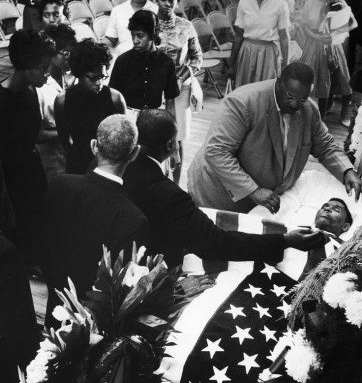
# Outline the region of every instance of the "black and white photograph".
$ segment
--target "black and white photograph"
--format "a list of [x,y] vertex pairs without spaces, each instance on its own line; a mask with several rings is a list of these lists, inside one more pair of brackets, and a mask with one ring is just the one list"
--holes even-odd
[[0,0],[0,383],[362,383],[362,0]]

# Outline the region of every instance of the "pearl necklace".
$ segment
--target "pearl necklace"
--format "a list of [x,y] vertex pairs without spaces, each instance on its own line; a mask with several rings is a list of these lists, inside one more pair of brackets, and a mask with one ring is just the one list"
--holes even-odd
[[164,20],[160,19],[160,24],[161,30],[170,30],[174,28],[175,26],[176,17],[175,16],[168,20]]

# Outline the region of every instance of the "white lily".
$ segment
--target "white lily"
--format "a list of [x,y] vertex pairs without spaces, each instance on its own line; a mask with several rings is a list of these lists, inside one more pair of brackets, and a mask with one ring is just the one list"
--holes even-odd
[[149,270],[146,266],[142,266],[138,265],[133,261],[131,261],[129,266],[124,277],[123,282],[122,284],[127,286],[131,288],[135,286],[142,277],[147,275],[149,274]]

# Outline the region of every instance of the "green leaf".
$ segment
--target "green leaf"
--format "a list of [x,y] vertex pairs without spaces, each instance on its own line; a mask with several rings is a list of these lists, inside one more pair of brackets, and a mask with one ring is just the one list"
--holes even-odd
[[124,259],[124,250],[122,250],[119,254],[114,264],[113,269],[113,279],[116,275],[117,277],[121,271],[123,267]]
[[163,326],[167,327],[169,326],[168,322],[164,320],[153,315],[142,315],[137,318],[136,321],[146,326],[154,328],[155,327]]

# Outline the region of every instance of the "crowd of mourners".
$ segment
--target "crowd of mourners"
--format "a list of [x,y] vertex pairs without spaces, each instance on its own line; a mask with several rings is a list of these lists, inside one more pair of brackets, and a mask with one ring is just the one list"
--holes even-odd
[[[335,99],[341,98],[340,123],[347,128],[351,125],[352,94],[361,92],[362,42],[360,27],[362,11],[361,1],[348,1],[353,13],[345,32],[350,33],[349,46],[334,42],[327,16],[329,12],[347,7],[345,0],[239,0],[234,26],[235,35],[226,72],[236,88],[220,103],[203,146],[197,154],[188,172],[188,194],[178,187],[183,163],[185,140],[189,139],[192,126],[191,100],[193,78],[202,68],[203,54],[196,31],[191,21],[177,14],[178,0],[128,0],[113,8],[103,42],[89,38],[78,41],[70,23],[67,4],[60,0],[26,1],[23,17],[23,28],[12,35],[8,49],[14,72],[1,83],[0,92],[0,336],[0,365],[9,370],[9,382],[17,381],[14,366],[27,364],[34,355],[39,336],[28,281],[29,272],[42,275],[48,284],[49,294],[46,321],[52,325],[51,313],[57,299],[52,290],[63,287],[69,274],[78,283],[80,297],[92,287],[103,243],[116,255],[123,249],[130,254],[133,241],[146,245],[151,254],[163,253],[169,268],[181,264],[184,253],[194,253],[205,259],[243,261],[259,259],[276,263],[283,259],[283,250],[289,246],[306,251],[322,244],[321,234],[308,229],[299,229],[286,234],[254,235],[220,230],[196,206],[246,213],[259,204],[275,214],[280,208],[280,195],[292,186],[301,174],[310,154],[314,156],[359,199],[362,185],[360,177],[323,122]],[[294,59],[290,39],[296,42],[302,53]],[[336,208],[341,212],[345,207],[342,200]]]

